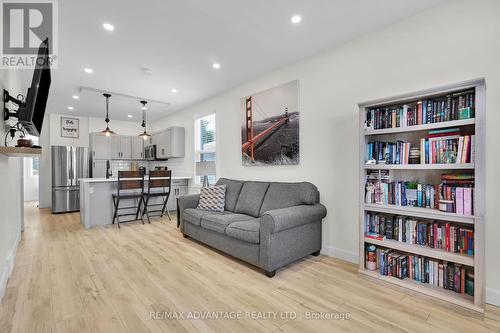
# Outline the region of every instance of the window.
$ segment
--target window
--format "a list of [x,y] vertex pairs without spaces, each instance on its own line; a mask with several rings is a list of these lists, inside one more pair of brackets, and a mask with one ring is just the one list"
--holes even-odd
[[[215,121],[216,117],[215,114],[211,114],[204,117],[195,120],[195,162],[204,161],[216,161],[216,128]],[[216,180],[216,176],[211,174],[208,178],[210,184],[214,184]],[[202,184],[202,177],[196,177],[194,181],[198,184]]]
[[32,158],[32,162],[31,175],[34,176],[39,176],[39,157],[34,157]]

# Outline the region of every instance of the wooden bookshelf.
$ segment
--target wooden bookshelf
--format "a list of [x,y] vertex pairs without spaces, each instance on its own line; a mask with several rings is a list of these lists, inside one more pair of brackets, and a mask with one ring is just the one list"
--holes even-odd
[[[360,135],[359,168],[360,185],[359,202],[359,273],[388,286],[394,285],[427,295],[471,310],[484,312],[484,246],[485,179],[484,158],[485,128],[484,116],[485,112],[485,84],[483,79],[465,82],[377,100],[359,104],[360,114],[359,131]],[[443,172],[474,172],[474,215],[470,216],[444,212],[434,209],[406,206],[386,205],[365,203],[365,183],[368,170],[389,170],[390,180],[439,179]],[[427,136],[428,130],[458,127],[475,135],[475,154],[474,163],[458,164],[366,164],[366,144],[371,141],[387,141],[394,142],[400,140],[411,142],[415,145],[414,139]],[[365,217],[367,212],[404,216],[416,218],[468,225],[474,227],[474,255],[470,256],[434,248],[387,239],[379,240],[365,237]],[[386,249],[393,249],[398,252],[412,254],[467,266],[474,269],[474,296],[459,293],[408,278],[403,279],[379,274],[378,268],[375,272],[365,268],[365,246],[370,244]],[[365,128],[366,113],[369,109],[379,106],[403,104],[465,90],[475,88],[475,118],[411,126],[381,129]]]
[[2,154],[6,155],[10,157],[38,157],[42,154],[42,149],[40,148],[14,147],[0,147],[0,154]]

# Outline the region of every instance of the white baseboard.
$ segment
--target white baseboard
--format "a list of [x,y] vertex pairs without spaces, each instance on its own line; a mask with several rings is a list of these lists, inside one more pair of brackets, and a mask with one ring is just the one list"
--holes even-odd
[[330,246],[323,246],[321,250],[321,254],[334,257],[340,259],[353,263],[358,264],[359,260],[359,258],[358,253],[349,251],[342,249],[337,248]]
[[15,241],[13,247],[9,252],[6,259],[4,264],[2,266],[0,274],[0,301],[5,294],[6,289],[9,277],[11,276],[14,265],[18,247],[20,241],[21,233],[19,232]]
[[7,283],[9,276],[8,271],[8,267],[6,263],[1,269],[0,274],[1,272],[0,279],[0,301],[2,300],[6,290]]
[[500,306],[500,290],[498,290],[490,288],[486,288],[486,297],[485,302],[492,305],[496,306]]

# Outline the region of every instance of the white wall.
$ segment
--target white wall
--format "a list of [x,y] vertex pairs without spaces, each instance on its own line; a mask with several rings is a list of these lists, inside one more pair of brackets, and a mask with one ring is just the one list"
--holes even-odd
[[[3,297],[8,278],[10,276],[14,263],[18,243],[21,237],[21,228],[23,221],[23,185],[22,180],[23,164],[21,158],[10,158],[0,153],[0,183],[2,186],[2,191],[0,191],[0,299]],[[19,72],[11,70],[0,70],[0,91],[7,89],[11,94],[15,96],[22,91]],[[5,133],[4,122],[2,117],[0,123],[0,136],[3,140]]]
[[[51,153],[50,146],[70,146],[89,147],[89,133],[96,132],[103,130],[105,126],[104,118],[82,117],[70,115],[54,114],[45,114],[41,135],[39,140],[42,147],[42,158],[40,164],[39,206],[44,209],[51,206]],[[139,121],[117,121],[111,119],[110,128],[118,134],[123,135],[138,135],[142,129]],[[60,120],[62,116],[65,116],[79,119],[79,137],[74,139],[61,137],[60,132]]]
[[[284,68],[181,111],[153,124],[154,129],[177,125],[186,127],[186,158],[176,167],[193,171],[193,123],[195,117],[217,111],[217,176],[243,179],[266,180],[307,180],[317,185],[321,193],[321,201],[327,206],[328,214],[324,222],[323,253],[356,262],[358,258],[358,144],[358,103],[482,77],[486,78],[487,89],[486,164],[486,271],[487,301],[500,305],[500,265],[498,261],[500,250],[500,226],[497,222],[500,211],[498,200],[500,154],[496,152],[500,138],[500,132],[497,128],[500,123],[500,37],[500,1],[452,1],[375,32],[292,66]],[[296,79],[300,80],[300,115],[301,161],[299,166],[283,167],[243,167],[241,163],[241,147],[240,128],[243,116],[240,110],[240,98]]]
[[38,201],[39,191],[39,175],[33,175],[33,158],[24,158],[23,176],[24,188],[24,201],[27,202],[34,201]]

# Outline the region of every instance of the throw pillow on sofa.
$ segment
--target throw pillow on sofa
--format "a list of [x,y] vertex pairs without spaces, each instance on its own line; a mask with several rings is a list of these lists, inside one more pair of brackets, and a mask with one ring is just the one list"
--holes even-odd
[[199,203],[197,208],[199,209],[218,212],[223,212],[225,207],[225,199],[226,185],[220,185],[218,186],[202,187],[200,193]]

